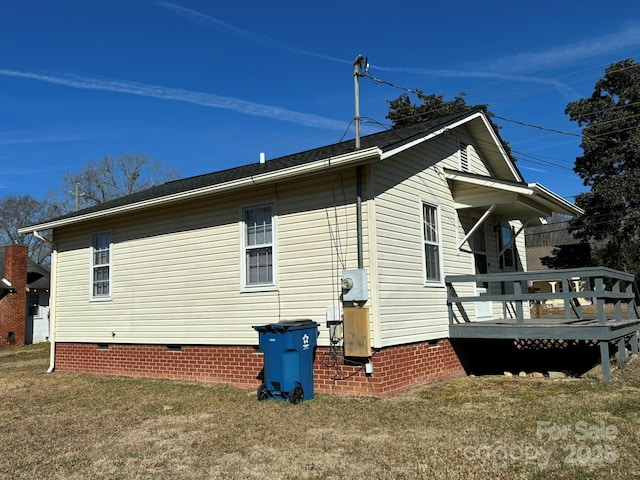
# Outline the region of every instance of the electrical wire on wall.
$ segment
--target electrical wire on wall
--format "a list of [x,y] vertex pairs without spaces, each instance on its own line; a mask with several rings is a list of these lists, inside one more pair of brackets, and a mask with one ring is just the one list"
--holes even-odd
[[[330,175],[333,205],[325,209],[325,214],[332,254],[331,266],[333,297],[331,306],[333,310],[332,315],[333,320],[328,322],[330,340],[328,350],[322,353],[319,364],[327,368],[330,380],[345,380],[358,374],[365,368],[361,362],[354,362],[344,356],[344,335],[341,305],[342,299],[341,273],[347,266],[347,258],[349,246],[349,214],[344,174],[331,172]],[[352,371],[344,372],[343,367],[360,367]],[[343,210],[341,218],[340,209],[342,204]],[[344,226],[340,225],[344,220]]]
[[[332,380],[340,381],[341,380],[346,380],[358,374],[364,370],[365,366],[361,363],[351,361],[344,356],[343,343],[342,339],[337,343],[331,343],[328,351],[323,353],[320,362],[322,366],[328,369],[332,369],[335,371],[328,377]],[[347,373],[342,370],[343,366],[353,366],[360,367],[351,372]]]

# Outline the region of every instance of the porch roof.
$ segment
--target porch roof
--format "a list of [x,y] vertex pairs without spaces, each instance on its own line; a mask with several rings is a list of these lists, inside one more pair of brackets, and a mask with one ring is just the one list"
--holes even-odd
[[474,174],[445,168],[445,176],[451,185],[456,209],[475,209],[483,211],[491,207],[493,216],[498,220],[505,220],[537,221],[542,223],[541,218],[550,216],[554,212],[571,216],[576,216],[582,214],[583,210],[538,183],[513,182],[483,175]]

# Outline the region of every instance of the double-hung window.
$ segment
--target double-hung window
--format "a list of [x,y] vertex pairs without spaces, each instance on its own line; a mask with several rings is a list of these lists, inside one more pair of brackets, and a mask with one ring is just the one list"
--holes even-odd
[[439,208],[435,205],[423,202],[422,205],[422,235],[424,254],[425,283],[429,284],[437,283],[442,284],[441,253],[441,238],[439,214]]
[[95,300],[110,299],[111,295],[112,252],[111,233],[101,233],[92,236],[91,260],[91,298]]
[[274,233],[273,208],[271,204],[243,209],[243,253],[244,273],[243,286],[248,289],[259,289],[275,287],[274,274],[275,267],[274,248]]

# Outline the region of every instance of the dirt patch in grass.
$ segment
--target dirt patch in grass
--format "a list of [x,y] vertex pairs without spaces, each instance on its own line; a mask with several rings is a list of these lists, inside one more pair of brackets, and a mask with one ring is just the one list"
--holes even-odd
[[561,479],[636,478],[640,462],[637,440],[640,436],[640,362],[634,361],[609,384],[586,380],[542,380],[529,378],[469,377],[435,383],[386,400],[321,396],[296,406],[277,401],[257,402],[254,392],[196,384],[44,373],[49,364],[46,346],[0,354],[0,414],[3,424],[0,446],[0,479],[47,479],[239,479],[389,479],[406,478],[471,479],[556,478]]

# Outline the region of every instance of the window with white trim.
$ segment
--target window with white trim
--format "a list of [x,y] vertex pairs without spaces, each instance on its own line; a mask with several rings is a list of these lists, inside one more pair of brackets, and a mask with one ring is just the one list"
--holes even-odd
[[91,299],[109,299],[111,295],[111,281],[112,261],[111,248],[112,250],[111,238],[111,234],[107,232],[93,235],[92,239],[91,258]]
[[272,205],[263,205],[243,209],[243,242],[244,276],[243,285],[247,288],[274,286],[274,234],[273,211]]
[[439,214],[439,209],[437,206],[423,202],[422,207],[422,227],[423,234],[425,279],[426,283],[441,283],[442,279],[441,266],[441,240]]

